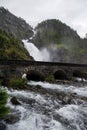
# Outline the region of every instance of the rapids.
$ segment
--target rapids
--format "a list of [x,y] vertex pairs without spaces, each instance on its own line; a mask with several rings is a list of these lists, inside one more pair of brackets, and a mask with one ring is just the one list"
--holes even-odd
[[[81,87],[77,86],[76,88],[75,86],[51,84],[50,83],[38,82],[30,81],[32,82],[28,82],[29,86],[27,87],[33,86],[31,87],[35,87],[38,89],[37,91],[25,90],[26,91],[20,90],[7,90],[10,97],[14,97],[15,96],[21,103],[21,105],[17,106],[12,105],[9,99],[8,103],[8,107],[9,106],[13,109],[20,111],[21,114],[20,121],[14,124],[8,124],[7,126],[7,130],[87,130],[87,94],[86,96],[87,90],[87,86]],[[71,103],[65,102],[67,103],[63,103],[62,100],[67,100],[68,96],[69,96],[75,93],[75,98],[74,95]],[[62,99],[56,96],[60,93],[61,96],[62,91],[66,96],[63,97],[67,99]],[[43,91],[43,89],[45,89],[45,93],[39,92],[41,91],[41,87]],[[39,89],[40,89],[40,91],[38,91]],[[68,97],[70,98],[72,97]],[[70,92],[70,95],[69,94]]]

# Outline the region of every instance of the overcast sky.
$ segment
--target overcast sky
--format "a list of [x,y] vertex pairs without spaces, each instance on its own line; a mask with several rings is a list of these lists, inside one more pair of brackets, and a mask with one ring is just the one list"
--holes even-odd
[[36,26],[37,24],[38,23],[46,19],[58,19],[72,27],[75,31],[76,29],[78,33],[81,37],[84,37],[87,32],[87,0],[0,0],[0,6],[4,6],[6,8],[14,14],[19,17],[21,17],[25,19],[31,26]]

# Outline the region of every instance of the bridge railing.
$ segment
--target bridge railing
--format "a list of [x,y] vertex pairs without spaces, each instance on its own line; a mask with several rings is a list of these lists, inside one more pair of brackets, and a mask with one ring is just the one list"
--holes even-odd
[[44,66],[42,65],[47,66],[61,66],[74,67],[87,67],[87,65],[85,64],[80,64],[68,63],[54,62],[47,62],[39,61],[35,61],[21,60],[6,60],[0,59],[0,65],[13,65],[18,66],[16,65],[21,66],[27,66],[31,65],[40,66]]

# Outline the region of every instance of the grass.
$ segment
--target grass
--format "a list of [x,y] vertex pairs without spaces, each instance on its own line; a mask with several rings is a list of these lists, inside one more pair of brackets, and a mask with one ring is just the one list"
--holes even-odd
[[27,84],[27,80],[26,79],[18,78],[13,78],[11,79],[10,80],[9,85],[11,86],[9,87],[16,88],[22,88]]
[[53,75],[48,75],[50,76],[47,76],[45,80],[48,82],[53,82],[55,80]]

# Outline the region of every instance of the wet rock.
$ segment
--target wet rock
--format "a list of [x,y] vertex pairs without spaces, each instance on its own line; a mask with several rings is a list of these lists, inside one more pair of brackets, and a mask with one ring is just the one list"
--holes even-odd
[[6,130],[6,124],[5,123],[1,121],[0,124],[0,130]]
[[35,99],[29,98],[31,99],[27,99],[24,101],[28,104],[33,105],[35,103]]
[[25,97],[27,98],[22,97],[18,98],[20,99],[20,101],[30,105],[32,105],[36,102],[35,99],[29,98]]
[[68,124],[67,119],[65,119],[61,116],[58,114],[54,113],[53,116],[53,118],[57,121],[61,122],[65,124]]
[[71,97],[65,96],[63,99],[62,104],[63,102],[63,105],[67,104],[71,104]]
[[16,97],[12,97],[11,99],[11,103],[14,105],[20,105],[22,104],[18,101]]
[[[19,111],[15,111],[11,113],[6,117],[6,120],[5,118],[6,123],[11,124],[13,124],[19,121],[21,116],[21,113]],[[0,130],[1,130],[1,129],[0,128]]]

